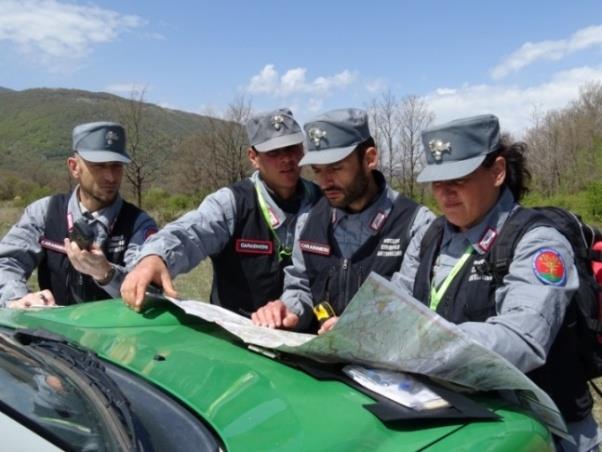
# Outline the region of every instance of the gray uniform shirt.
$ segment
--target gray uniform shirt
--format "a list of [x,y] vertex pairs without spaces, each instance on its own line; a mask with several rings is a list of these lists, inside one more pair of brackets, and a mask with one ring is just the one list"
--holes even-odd
[[[39,242],[44,235],[46,216],[51,197],[45,197],[28,205],[18,223],[13,226],[0,242],[0,306],[4,306],[10,301],[19,299],[26,295],[29,291],[26,283],[34,269],[39,265],[44,254]],[[87,216],[89,222],[95,232],[95,243],[103,245],[120,210],[123,203],[122,197],[118,196],[113,204],[95,213],[93,217]],[[134,232],[124,255],[125,265],[133,260],[146,236],[157,229],[154,220],[144,212],[137,218],[134,228]],[[116,270],[114,277],[105,285],[100,287],[113,297],[118,297],[120,293],[120,287],[125,275],[125,269],[119,265],[111,264]],[[74,222],[83,216],[77,194],[80,187],[76,187],[68,201],[68,214]]]
[[[132,265],[149,255],[158,255],[164,260],[172,277],[189,271],[195,267],[204,259],[210,256],[219,254],[226,246],[232,238],[236,221],[236,201],[231,188],[225,187],[206,197],[196,210],[187,213],[180,218],[170,223],[146,242]],[[256,187],[260,190],[270,212],[274,216],[273,229],[281,245],[290,249],[293,243],[295,230],[295,224],[299,215],[308,211],[312,204],[312,196],[308,196],[310,189],[307,181],[301,180],[306,186],[299,211],[295,214],[287,213],[278,206],[272,197],[271,193],[257,171],[250,177]]]
[[[568,240],[554,228],[538,226],[525,233],[517,244],[512,262],[501,286],[496,290],[495,299],[496,315],[483,322],[464,322],[458,326],[484,346],[502,355],[521,370],[527,372],[544,364],[549,350],[563,321],[567,306],[579,283],[574,261],[574,253]],[[436,287],[446,278],[450,271],[469,246],[478,254],[485,255],[484,242],[493,231],[500,231],[511,211],[517,206],[509,190],[505,189],[497,204],[493,207],[480,224],[464,232],[459,231],[449,225],[445,227],[439,254],[434,266],[432,278]],[[538,278],[533,264],[543,248],[556,251],[565,265],[566,283],[560,286],[548,284]],[[391,280],[412,293],[414,281],[406,275],[415,275],[417,271],[420,239],[416,237],[404,257],[400,272],[394,275]]]
[[[361,212],[352,214],[337,208],[331,208],[334,216],[333,233],[337,244],[345,258],[351,257],[375,232],[371,225],[375,217],[379,212],[389,214],[399,193],[386,185],[376,200]],[[289,310],[301,317],[297,329],[302,329],[308,326],[312,318],[313,300],[302,251],[299,245],[298,239],[309,214],[305,214],[298,219],[291,265],[285,268],[284,291],[281,298]],[[411,238],[416,238],[420,241],[428,226],[434,218],[433,213],[425,207],[420,207],[411,226],[409,233]]]

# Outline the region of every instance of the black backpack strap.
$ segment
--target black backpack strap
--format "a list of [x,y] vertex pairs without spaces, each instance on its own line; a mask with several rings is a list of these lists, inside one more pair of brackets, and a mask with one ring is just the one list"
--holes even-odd
[[428,228],[425,233],[421,241],[420,248],[419,257],[421,262],[425,258],[427,249],[430,249],[433,243],[437,243],[437,247],[441,240],[443,233],[443,229],[446,221],[444,216],[440,216],[433,221]]
[[493,276],[493,280],[496,286],[501,286],[504,277],[508,274],[510,263],[512,262],[514,251],[518,242],[527,231],[531,229],[537,224],[548,225],[548,223],[543,215],[536,210],[525,208],[518,206],[510,215],[504,224],[500,232],[487,256],[487,264],[489,273]]

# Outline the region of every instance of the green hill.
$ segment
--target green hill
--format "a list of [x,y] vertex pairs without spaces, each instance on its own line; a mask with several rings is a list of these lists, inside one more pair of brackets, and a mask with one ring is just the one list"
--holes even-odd
[[71,150],[71,134],[73,127],[80,123],[98,121],[116,121],[128,126],[128,145],[132,144],[133,105],[138,108],[143,119],[138,123],[140,132],[138,147],[150,151],[149,157],[145,157],[146,164],[163,169],[165,173],[156,181],[164,187],[169,175],[173,172],[172,167],[166,169],[163,164],[176,165],[180,158],[179,145],[214,130],[219,124],[232,125],[219,119],[160,107],[149,103],[142,103],[110,94],[68,89],[49,89],[41,88],[16,91],[0,87],[0,192],[5,196],[18,195],[30,187],[14,189],[15,184],[31,183],[35,186],[44,187],[51,192],[70,188],[65,161]]
[[[108,120],[119,121],[119,112],[127,108],[129,100],[107,93],[96,93],[78,90],[56,89],[32,89],[21,91],[13,91],[2,88],[0,92],[0,165],[3,169],[18,169],[20,160],[32,158],[52,159],[65,157],[70,151],[72,128],[79,123]],[[184,138],[189,135],[203,131],[207,126],[207,118],[200,115],[162,108],[152,104],[144,104],[145,120],[151,124],[154,131],[168,138]]]

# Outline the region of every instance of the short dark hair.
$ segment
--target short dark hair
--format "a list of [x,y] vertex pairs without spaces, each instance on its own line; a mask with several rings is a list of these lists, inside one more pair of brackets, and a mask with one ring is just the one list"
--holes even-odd
[[493,164],[497,157],[503,157],[506,162],[506,177],[503,186],[507,186],[512,193],[515,200],[520,201],[529,191],[528,184],[531,179],[531,173],[527,166],[527,160],[525,155],[528,150],[527,144],[523,142],[512,142],[508,135],[503,135],[500,140],[500,148],[488,155],[482,164],[483,167],[490,168]]
[[359,161],[362,162],[367,149],[371,147],[375,147],[375,142],[373,138],[369,136],[369,138],[357,145],[357,146],[354,151],[358,157]]

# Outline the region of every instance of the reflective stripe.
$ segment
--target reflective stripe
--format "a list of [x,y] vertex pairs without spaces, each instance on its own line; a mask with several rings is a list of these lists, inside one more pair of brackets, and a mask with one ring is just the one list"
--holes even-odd
[[279,261],[284,257],[292,255],[292,249],[289,249],[283,246],[277,234],[274,230],[272,226],[271,215],[269,208],[266,203],[259,187],[259,183],[258,180],[255,184],[255,189],[257,196],[260,210],[267,226],[272,234],[277,245],[278,253],[278,259]]
[[431,287],[430,300],[430,308],[435,311],[449,286],[460,270],[464,265],[468,259],[472,254],[474,250],[472,246],[473,245],[469,245],[462,256],[456,263],[450,272],[445,279],[441,284],[437,290],[434,285],[434,283]]

